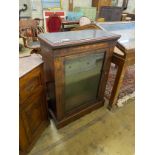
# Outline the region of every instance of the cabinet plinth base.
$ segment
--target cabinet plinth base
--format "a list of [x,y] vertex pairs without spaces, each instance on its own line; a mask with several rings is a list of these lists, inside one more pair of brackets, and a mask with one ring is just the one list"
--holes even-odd
[[100,101],[85,108],[71,115],[65,117],[61,120],[57,120],[57,119],[51,109],[49,109],[49,112],[54,121],[56,127],[59,129],[72,122],[89,113],[105,105],[104,104],[105,99],[104,101]]

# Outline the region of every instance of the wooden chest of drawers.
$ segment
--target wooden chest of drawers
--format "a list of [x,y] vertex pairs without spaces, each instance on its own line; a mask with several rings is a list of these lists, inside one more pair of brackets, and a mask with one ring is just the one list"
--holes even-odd
[[19,90],[20,101],[19,108],[20,108],[19,115],[20,120],[19,125],[20,123],[19,134],[20,150],[23,154],[29,152],[33,145],[36,141],[40,135],[47,126],[49,123],[47,112],[47,106],[46,102],[45,89],[43,79],[43,63],[40,57],[35,54],[34,53],[31,57],[27,57],[23,58],[20,59],[20,69]]

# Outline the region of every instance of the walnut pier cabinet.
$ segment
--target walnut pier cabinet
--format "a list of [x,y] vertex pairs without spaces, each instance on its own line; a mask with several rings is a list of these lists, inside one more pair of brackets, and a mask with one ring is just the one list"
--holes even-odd
[[120,36],[99,30],[84,30],[80,31],[74,31],[66,32],[50,33],[40,34],[39,38],[41,46],[41,54],[43,58],[45,64],[44,68],[49,97],[49,110],[56,124],[57,128],[60,128],[74,120],[104,105],[104,93],[108,74],[110,66],[111,58],[113,51],[115,45]]

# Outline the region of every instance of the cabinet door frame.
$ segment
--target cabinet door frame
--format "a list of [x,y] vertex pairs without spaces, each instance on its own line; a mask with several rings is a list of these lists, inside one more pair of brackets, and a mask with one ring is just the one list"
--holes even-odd
[[80,56],[85,56],[85,55],[101,53],[105,53],[104,55],[101,74],[100,79],[98,91],[97,100],[95,103],[98,101],[99,102],[104,102],[104,93],[109,71],[111,59],[113,48],[108,47],[106,48],[100,49],[96,49],[96,51],[92,50],[94,51],[89,50],[88,52],[75,54],[67,56],[54,58],[56,59],[54,61],[55,75],[55,88],[56,96],[57,116],[56,116],[58,121],[60,121],[64,118],[73,115],[73,114],[78,112],[89,105],[90,103],[87,104],[87,103],[83,105],[78,109],[73,110],[68,113],[65,113],[65,106],[64,99],[65,91],[64,93],[65,86],[65,82],[64,80],[65,76],[65,72],[64,63],[66,60],[73,59]]

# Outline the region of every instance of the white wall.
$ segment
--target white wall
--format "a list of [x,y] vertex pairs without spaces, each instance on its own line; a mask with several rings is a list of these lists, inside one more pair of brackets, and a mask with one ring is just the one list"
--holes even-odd
[[[33,1],[34,7],[31,14],[32,14],[32,18],[43,18],[42,15],[42,5],[41,0],[20,0],[20,2],[25,1]],[[92,3],[92,0],[74,0],[74,7],[78,6],[81,7],[91,7]],[[127,10],[124,10],[127,12],[134,13],[135,7],[135,0],[129,0],[128,6]],[[68,0],[62,0],[62,4],[63,10],[68,11]],[[122,5],[122,0],[118,0],[118,5]],[[114,2],[114,0],[113,0],[113,4]]]
[[33,7],[32,14],[32,18],[43,18],[42,15],[42,4],[41,0],[31,0],[33,4],[33,5],[32,9]]
[[[41,18],[42,18],[42,5],[41,0],[30,0],[33,1],[34,6],[36,6],[34,11],[33,9],[32,11],[32,18],[38,18],[36,17]],[[74,0],[74,7],[78,6],[81,7],[90,7],[92,4],[92,0]],[[68,11],[68,0],[62,0],[62,4],[63,10]]]
[[74,7],[91,7],[92,5],[92,0],[74,0]]
[[[135,0],[129,0],[128,2],[128,6],[126,10],[125,11],[125,12],[134,13],[135,11]],[[122,6],[123,0],[118,0],[118,6]]]
[[135,0],[129,0],[128,4],[128,8],[124,11],[131,13],[135,13]]
[[23,9],[22,8],[24,9],[23,4],[27,4],[27,10],[23,12],[22,11],[20,16],[23,17],[31,17],[32,13],[31,6],[31,0],[19,0],[19,9]]

